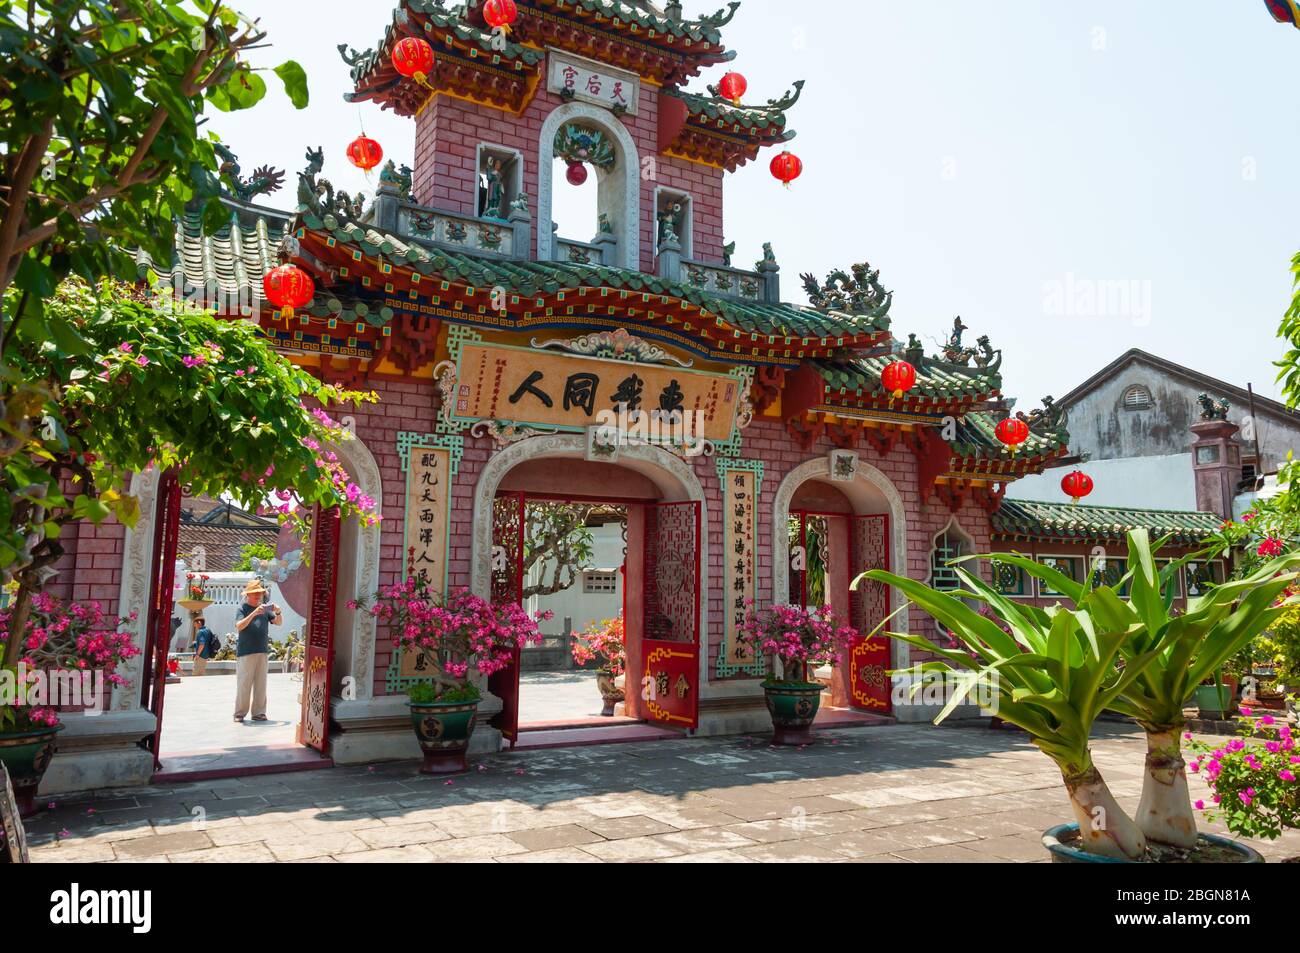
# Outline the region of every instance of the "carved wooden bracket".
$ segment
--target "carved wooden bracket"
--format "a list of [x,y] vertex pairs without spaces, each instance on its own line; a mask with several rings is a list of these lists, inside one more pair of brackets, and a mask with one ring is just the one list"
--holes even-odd
[[835,446],[840,449],[850,450],[857,449],[860,443],[864,428],[853,424],[826,424],[825,430],[828,437]]
[[786,373],[784,368],[778,367],[758,367],[755,375],[751,398],[756,414],[761,414],[774,404],[779,397],[784,386]]
[[826,425],[820,420],[808,425],[804,424],[795,417],[787,421],[787,429],[792,438],[796,440],[804,451],[809,451],[822,435]]

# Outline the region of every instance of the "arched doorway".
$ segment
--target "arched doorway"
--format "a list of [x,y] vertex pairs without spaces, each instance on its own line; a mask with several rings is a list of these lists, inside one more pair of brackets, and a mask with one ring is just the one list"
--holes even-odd
[[[518,599],[524,580],[524,531],[529,503],[552,501],[578,502],[621,508],[626,522],[626,544],[622,567],[622,610],[627,644],[628,666],[623,714],[629,718],[675,729],[693,730],[698,723],[699,697],[707,679],[707,654],[703,649],[707,514],[703,491],[690,465],[662,449],[650,446],[622,446],[614,463],[586,459],[587,443],[584,435],[556,435],[529,439],[494,454],[479,479],[475,495],[475,529],[472,549],[471,590],[485,598]],[[520,731],[519,665],[490,681],[488,689],[502,707],[492,722],[512,744]]]
[[[778,489],[774,505],[773,602],[808,606],[827,605],[862,634],[850,647],[846,662],[833,671],[831,681],[832,705],[885,714],[892,713],[891,685],[885,672],[906,662],[898,645],[884,636],[866,637],[896,606],[888,588],[868,581],[853,589],[852,582],[867,569],[884,568],[906,575],[906,515],[900,495],[883,473],[853,457],[850,465],[835,474],[830,457],[807,462],[788,474]],[[890,625],[905,631],[907,613],[903,608]]]
[[640,269],[640,158],[635,142],[627,128],[606,110],[579,102],[570,102],[555,109],[543,124],[538,143],[538,210],[537,243],[539,260],[569,259],[558,254],[556,244],[562,238],[554,233],[556,190],[568,186],[556,180],[557,156],[577,160],[583,151],[601,153],[583,160],[584,168],[597,179],[596,220],[590,223],[591,235],[584,232],[562,236],[566,243],[576,249],[575,254],[597,256],[605,253],[600,243],[608,241],[617,244],[614,252],[604,264],[635,270]]

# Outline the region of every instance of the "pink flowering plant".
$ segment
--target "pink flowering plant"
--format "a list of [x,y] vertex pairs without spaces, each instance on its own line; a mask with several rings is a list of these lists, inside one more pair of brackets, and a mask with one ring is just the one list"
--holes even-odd
[[571,656],[578,665],[586,665],[594,661],[598,663],[598,672],[616,677],[625,673],[627,662],[624,624],[621,614],[618,618],[591,623],[582,633],[575,635],[571,648]]
[[1204,778],[1211,790],[1211,801],[1197,800],[1194,806],[1209,819],[1223,821],[1232,832],[1240,836],[1275,839],[1288,829],[1300,829],[1300,749],[1296,743],[1296,729],[1269,713],[1255,714],[1250,708],[1242,708],[1242,717],[1238,718],[1243,736],[1215,744],[1194,740],[1189,733],[1185,737],[1196,756],[1189,769]]
[[417,670],[429,678],[428,682],[407,690],[413,703],[476,701],[482,696],[472,676],[487,677],[514,665],[516,650],[542,642],[539,622],[553,617],[549,611],[534,617],[514,603],[493,604],[464,590],[456,590],[446,597],[432,589],[423,575],[412,576],[402,583],[382,587],[371,604],[349,603],[369,612],[390,635],[394,646],[417,657]]
[[4,668],[0,686],[17,690],[20,673],[25,682],[23,698],[4,698],[0,708],[0,731],[16,732],[58,726],[58,699],[49,697],[42,685],[67,683],[61,674],[56,680],[55,673],[102,673],[105,684],[116,687],[128,684],[118,670],[124,662],[140,654],[130,627],[137,615],[119,619],[108,616],[99,602],[65,603],[45,592],[34,595],[22,636],[15,636],[11,628],[12,611],[0,611],[0,645],[14,644],[21,669],[17,665]]
[[830,607],[824,605],[809,609],[791,605],[778,605],[763,611],[756,611],[751,607],[737,634],[737,642],[769,660],[769,675],[764,684],[793,683],[809,683],[811,671],[822,666],[839,664],[850,641],[857,635],[856,630],[840,623]]

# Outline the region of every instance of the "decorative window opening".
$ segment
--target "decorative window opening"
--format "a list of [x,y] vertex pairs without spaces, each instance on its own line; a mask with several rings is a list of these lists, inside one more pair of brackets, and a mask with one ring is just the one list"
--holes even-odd
[[935,589],[943,591],[954,591],[962,588],[960,579],[950,562],[970,552],[968,540],[958,532],[954,525],[950,524],[935,538],[931,561],[931,584]]
[[617,592],[618,586],[618,571],[588,570],[583,572],[583,594],[613,594]]
[[1211,587],[1224,583],[1224,563],[1216,561],[1214,562],[1189,562],[1184,567],[1186,579],[1186,592],[1189,597],[1198,597],[1204,595]]
[[[1056,570],[1075,582],[1081,582],[1083,575],[1083,558],[1074,556],[1043,556],[1039,561],[1045,566]],[[1066,595],[1053,588],[1046,582],[1040,580],[1038,586],[1040,596],[1050,597]]]
[[[564,179],[570,187],[579,191],[576,202],[564,201],[565,205],[579,212],[569,218],[589,217],[595,230],[589,236],[581,229],[566,236],[585,242],[596,242],[603,235],[616,234],[625,213],[624,205],[623,180],[616,173],[620,160],[613,138],[595,125],[575,121],[564,124],[557,133],[554,142],[554,181],[558,182],[562,169]],[[595,172],[594,200],[594,216],[590,215],[592,189],[588,182],[591,171]]]
[[476,214],[480,217],[506,220],[512,203],[518,198],[522,189],[522,178],[523,164],[520,154],[507,148],[480,143],[478,147]]
[[1150,390],[1142,385],[1133,385],[1125,390],[1122,399],[1122,406],[1125,411],[1138,411],[1150,409],[1154,403]]
[[1031,595],[1028,583],[1028,575],[1022,568],[1015,565],[994,560],[991,564],[992,579],[993,587],[1002,595],[1013,597],[1025,597]]

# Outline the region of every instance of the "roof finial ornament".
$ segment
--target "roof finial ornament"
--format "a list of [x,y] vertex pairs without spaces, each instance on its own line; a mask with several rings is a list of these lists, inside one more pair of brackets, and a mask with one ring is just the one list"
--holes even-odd
[[886,291],[879,281],[879,269],[872,270],[868,262],[851,265],[851,275],[838,268],[830,272],[825,282],[819,285],[814,275],[808,273],[800,275],[812,307],[822,310],[867,315],[874,318],[886,317],[892,305],[892,292]]
[[1228,397],[1211,398],[1207,393],[1200,393],[1197,399],[1201,407],[1201,419],[1206,421],[1227,420],[1230,407]]
[[222,176],[226,177],[234,195],[241,201],[247,202],[260,194],[268,194],[279,190],[283,184],[286,173],[270,166],[263,166],[255,170],[249,178],[242,177],[238,158],[229,148],[218,142],[213,142],[214,150],[222,160],[219,169]]
[[676,23],[681,22],[683,11],[682,3],[678,0],[671,0],[666,5],[665,10],[666,16],[669,21]]

